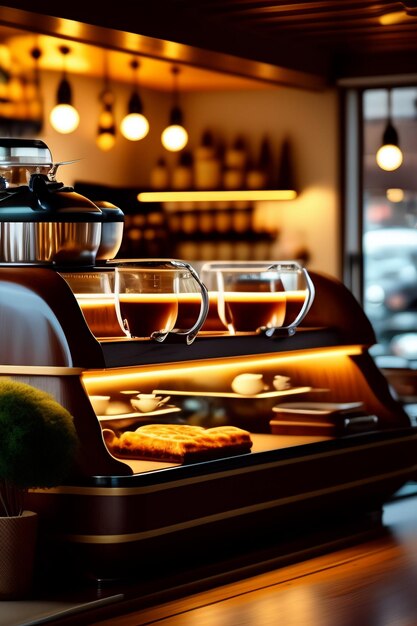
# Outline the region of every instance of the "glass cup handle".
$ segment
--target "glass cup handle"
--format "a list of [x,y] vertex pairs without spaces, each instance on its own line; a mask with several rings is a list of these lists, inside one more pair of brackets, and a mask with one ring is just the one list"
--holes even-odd
[[114,303],[116,314],[117,319],[120,327],[122,331],[127,337],[131,337],[129,325],[127,320],[122,317],[119,300],[120,286],[120,276],[118,272],[117,268],[115,268],[114,273],[114,287],[113,291]]
[[295,334],[297,328],[307,314],[314,300],[315,294],[315,287],[306,269],[305,268],[301,268],[306,284],[307,290],[307,296],[300,311],[294,321],[287,326],[276,328],[266,329],[265,334],[270,337],[286,335],[291,336]]
[[209,297],[207,288],[201,281],[197,273],[191,265],[181,261],[172,261],[172,263],[175,267],[186,268],[199,285],[202,299],[199,315],[195,323],[190,329],[184,330],[172,330],[167,333],[162,333],[156,332],[152,334],[152,338],[160,342],[164,341],[170,343],[185,343],[189,345],[193,342],[198,332],[203,325],[208,314],[209,306]]

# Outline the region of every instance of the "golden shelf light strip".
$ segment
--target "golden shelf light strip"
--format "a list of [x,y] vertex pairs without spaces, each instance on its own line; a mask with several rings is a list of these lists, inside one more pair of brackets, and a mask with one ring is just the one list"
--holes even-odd
[[[343,347],[315,348],[301,352],[285,353],[275,353],[259,356],[231,357],[219,358],[208,364],[204,361],[198,361],[188,362],[182,365],[177,363],[158,364],[158,371],[167,372],[171,375],[181,374],[190,369],[196,374],[202,375],[209,374],[213,368],[218,372],[233,372],[244,365],[250,367],[279,365],[281,367],[288,363],[293,363],[307,359],[336,358],[358,355],[364,351],[360,345],[349,345]],[[127,367],[122,370],[118,369],[96,370],[84,370],[82,374],[83,381],[87,384],[106,383],[117,383],[121,382],[128,386],[136,383],[138,378],[155,378],[155,365],[142,365],[140,371],[131,367]]]
[[298,196],[295,190],[284,190],[228,190],[198,191],[164,191],[140,192],[137,197],[139,202],[175,202],[224,201],[239,201],[243,200],[254,201],[272,201],[293,200]]

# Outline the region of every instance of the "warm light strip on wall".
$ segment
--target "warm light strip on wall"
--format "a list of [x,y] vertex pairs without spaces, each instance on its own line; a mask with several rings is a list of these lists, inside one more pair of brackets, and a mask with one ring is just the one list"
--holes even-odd
[[[202,364],[198,362],[188,362],[183,364],[182,367],[160,364],[159,371],[167,372],[171,375],[184,373],[187,370],[192,369],[193,375],[197,374],[202,375],[210,373],[211,369],[214,367],[217,373],[222,370],[226,372],[243,366],[263,366],[270,364],[278,363],[282,365],[286,363],[292,363],[303,360],[312,358],[316,359],[358,355],[362,353],[363,349],[359,346],[354,345],[341,348],[317,349],[296,353],[289,355],[274,354],[268,357],[264,355],[260,358],[245,358],[239,357],[227,359],[212,359],[210,364]],[[132,370],[128,368],[123,372],[111,373],[111,370],[107,370],[105,374],[83,371],[83,379],[86,385],[105,382],[109,383],[135,381],[139,378],[150,378],[151,380],[155,378],[155,365],[150,366],[143,366],[139,369]]]
[[395,11],[388,12],[380,16],[378,20],[381,25],[388,26],[396,24],[399,24],[408,20],[413,19],[413,16],[409,15],[403,10]]
[[297,192],[293,190],[230,190],[224,191],[220,190],[216,191],[166,191],[142,192],[138,194],[137,198],[139,202],[171,202],[190,201],[194,202],[203,201],[239,201],[243,200],[254,201],[294,200],[297,196]]

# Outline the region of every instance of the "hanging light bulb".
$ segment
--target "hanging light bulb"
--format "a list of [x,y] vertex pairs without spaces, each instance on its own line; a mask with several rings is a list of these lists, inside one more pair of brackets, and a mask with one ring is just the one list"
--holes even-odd
[[175,66],[172,69],[174,84],[173,93],[174,103],[170,113],[169,124],[162,133],[161,138],[162,144],[167,150],[175,152],[183,149],[187,145],[188,139],[188,134],[183,125],[183,115],[178,103],[178,91],[177,80],[180,69]]
[[76,130],[79,124],[79,115],[77,110],[72,104],[72,93],[71,86],[66,76],[66,57],[70,52],[70,48],[64,45],[59,47],[59,51],[63,56],[64,62],[63,75],[57,91],[57,103],[51,111],[49,119],[52,126],[56,131],[64,134],[68,134]]
[[116,139],[116,130],[113,109],[114,98],[113,93],[108,89],[104,89],[100,97],[103,107],[103,108],[99,116],[96,142],[99,148],[104,151],[108,151],[115,145]]
[[103,89],[99,97],[102,105],[102,108],[99,116],[96,141],[97,145],[101,150],[106,151],[112,149],[115,144],[116,138],[116,125],[113,111],[114,99],[114,95],[110,88],[108,74],[107,64],[105,58],[104,81]]
[[399,168],[403,161],[403,155],[399,145],[398,133],[392,123],[391,118],[391,91],[389,88],[388,93],[388,109],[387,124],[384,131],[382,139],[382,144],[376,155],[376,160],[379,167],[386,171],[393,171]]
[[134,74],[134,81],[136,85],[134,90],[130,98],[128,106],[128,114],[123,119],[120,126],[121,134],[127,139],[131,141],[138,141],[145,137],[149,131],[149,123],[147,119],[142,113],[143,107],[137,86],[137,70],[139,67],[139,62],[135,59],[133,59],[130,64]]

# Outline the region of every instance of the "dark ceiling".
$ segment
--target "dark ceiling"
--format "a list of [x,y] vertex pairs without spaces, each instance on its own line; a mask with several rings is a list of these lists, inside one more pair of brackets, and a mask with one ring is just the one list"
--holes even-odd
[[333,84],[342,78],[379,77],[417,74],[417,0],[388,1],[340,0],[295,1],[249,0],[120,0],[109,10],[98,11],[89,3],[78,0],[60,3],[44,0],[36,3],[14,0],[3,5],[40,14],[70,19],[83,23],[175,42],[273,65],[319,77],[324,84]]
[[172,12],[170,26],[164,32],[165,36],[171,35],[180,37],[182,41],[252,58],[323,76],[330,82],[349,76],[381,75],[415,72],[417,68],[417,1],[401,1],[377,0],[373,2],[362,0],[279,1],[267,0],[176,0],[168,3]]

